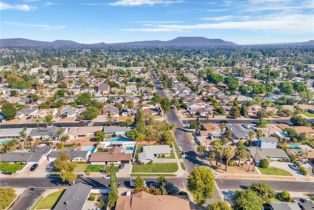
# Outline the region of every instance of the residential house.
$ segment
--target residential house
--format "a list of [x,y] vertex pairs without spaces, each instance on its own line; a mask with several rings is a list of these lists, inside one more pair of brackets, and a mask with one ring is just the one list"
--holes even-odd
[[232,139],[234,143],[236,143],[241,140],[242,141],[250,140],[249,139],[249,132],[252,131],[252,130],[245,127],[241,125],[233,124],[228,124],[226,127],[226,129],[230,130],[232,133]]
[[71,140],[74,139],[78,139],[86,137],[89,137],[93,135],[98,131],[101,131],[103,127],[99,126],[89,126],[87,127],[74,127],[68,128],[67,133],[67,134]]
[[131,130],[131,129],[127,127],[117,126],[104,126],[103,128],[103,132],[106,134],[118,136],[125,136],[125,134],[126,132]]
[[39,145],[38,147],[34,148],[29,151],[25,152],[9,152],[2,154],[0,154],[0,160],[4,162],[8,162],[13,163],[17,162],[30,163],[38,163],[45,159],[51,150],[51,147],[46,145]]
[[[24,128],[12,128],[8,129],[0,129],[0,139],[10,140],[13,139],[18,139],[21,135],[21,134],[24,130]],[[25,132],[26,130],[26,135],[28,135],[29,134],[31,129],[26,129]]]
[[138,154],[138,161],[141,163],[149,163],[149,162],[154,160],[155,158],[162,157],[162,156],[169,157],[171,151],[169,145],[151,145],[147,146],[143,146],[142,148],[142,152]]
[[78,183],[67,188],[63,194],[61,196],[55,205],[53,209],[54,210],[82,210],[86,201],[89,196],[92,186],[81,183]]
[[109,117],[109,116],[112,117],[119,117],[119,109],[112,104],[108,104],[104,105],[104,106],[102,110],[102,114]]
[[131,85],[127,85],[125,88],[126,95],[127,94],[136,94],[137,92],[137,86],[133,84]]
[[[71,161],[87,161],[89,154],[89,152],[84,150],[70,150],[68,151],[64,151],[68,153]],[[53,161],[58,158],[62,151],[53,151],[49,153],[48,157],[50,161]]]
[[38,107],[33,107],[31,108],[24,108],[19,111],[16,113],[16,117],[20,119],[25,118],[33,118],[38,111],[39,111]]
[[166,195],[155,195],[142,191],[140,192],[135,194],[131,196],[120,196],[117,200],[116,206],[115,210],[171,210],[191,210],[188,200],[176,196]]
[[218,125],[219,124],[211,123],[207,123],[203,124],[203,126],[204,130],[201,130],[200,129],[199,134],[198,138],[202,139],[205,138],[210,138],[212,140],[216,138],[218,138],[222,136],[222,134],[221,130]]
[[109,94],[110,92],[110,86],[108,84],[104,84],[104,83],[98,86],[98,88],[97,93],[100,94]]
[[257,147],[251,147],[250,150],[251,155],[255,162],[258,167],[260,165],[260,161],[264,159],[267,159],[271,161],[286,161],[288,162],[290,160],[288,156],[284,150],[280,149],[264,148],[264,149]]
[[277,148],[277,144],[278,142],[277,138],[273,137],[260,137],[258,140],[258,146],[262,149],[268,148],[269,149],[275,149]]
[[114,146],[107,152],[96,152],[92,153],[89,159],[89,163],[92,164],[108,165],[113,164],[118,165],[122,163],[130,163],[132,160],[132,154],[126,153],[124,153],[123,148],[122,146]]
[[301,210],[301,209],[298,205],[297,203],[289,202],[274,202],[270,204],[270,209],[273,210]]
[[33,128],[30,132],[29,136],[33,138],[34,139],[44,139],[53,140],[57,140],[58,136],[58,134],[62,128],[54,127],[48,127],[46,128]]
[[63,107],[60,111],[60,117],[65,118],[67,117],[72,118],[76,118],[79,114],[79,109],[71,106],[66,105],[68,106]]

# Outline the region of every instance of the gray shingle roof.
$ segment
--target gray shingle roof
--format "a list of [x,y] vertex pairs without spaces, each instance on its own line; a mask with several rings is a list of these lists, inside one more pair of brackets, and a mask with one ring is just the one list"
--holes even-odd
[[264,148],[262,149],[254,147],[253,147],[250,149],[251,155],[255,160],[257,162],[258,162],[263,159],[268,158],[280,158],[284,159],[289,160],[289,158],[285,151],[281,149]]
[[111,134],[113,134],[117,132],[126,132],[131,130],[131,129],[127,127],[113,126],[105,126],[103,129],[104,133]]
[[45,145],[46,146],[40,146],[33,149],[27,152],[12,152],[1,154],[0,155],[0,160],[4,162],[39,162],[43,155],[45,155],[49,152],[51,148],[49,146]]
[[231,130],[234,138],[239,139],[248,138],[248,135],[250,131],[250,129],[247,129],[243,127],[240,125],[229,125],[225,126],[230,130]]
[[80,183],[78,184],[76,184],[66,189],[66,191],[64,192],[59,200],[53,209],[56,210],[78,210],[82,209],[89,195],[89,193],[92,188],[92,186]]
[[[80,158],[85,159],[87,158],[88,151],[78,150],[69,150],[68,152],[70,157],[72,160],[76,158]],[[54,151],[49,154],[49,158],[56,158],[60,155],[61,151]]]
[[297,203],[285,202],[273,202],[275,203],[271,203],[271,206],[273,210],[301,210],[301,209],[298,205]]
[[273,137],[260,137],[260,141],[265,142],[278,142],[277,138]]

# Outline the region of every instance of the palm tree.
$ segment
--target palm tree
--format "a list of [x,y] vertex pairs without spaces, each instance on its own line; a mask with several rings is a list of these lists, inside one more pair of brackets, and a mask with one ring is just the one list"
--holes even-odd
[[216,161],[216,167],[218,164],[218,160],[221,164],[222,147],[222,142],[219,140],[218,140],[214,142],[211,147],[211,151],[215,153]]
[[249,158],[250,154],[245,147],[242,142],[243,141],[239,141],[235,152],[235,155],[238,160],[238,166],[240,165],[241,159],[245,159]]
[[228,146],[223,147],[222,152],[222,154],[226,161],[225,162],[225,171],[227,171],[228,164],[230,159],[234,157],[235,153],[235,151],[232,147],[228,145]]

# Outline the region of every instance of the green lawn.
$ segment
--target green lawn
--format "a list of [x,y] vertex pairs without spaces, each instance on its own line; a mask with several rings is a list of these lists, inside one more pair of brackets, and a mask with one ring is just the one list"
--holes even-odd
[[303,114],[308,117],[313,118],[314,118],[314,114],[309,112],[304,112]]
[[0,171],[4,172],[13,173],[14,173],[24,168],[25,164],[23,163],[10,163],[0,162]]
[[85,171],[86,172],[99,172],[104,170],[105,166],[103,165],[88,165]]
[[134,164],[132,169],[132,173],[172,173],[177,171],[178,170],[178,166],[177,163],[156,163],[154,164]]
[[85,163],[77,163],[76,166],[76,171],[79,172],[84,172],[86,170],[87,166],[87,164]]
[[287,171],[282,169],[273,167],[268,167],[270,168],[259,168],[260,172],[265,175],[272,175],[287,176],[292,176],[292,174],[291,174]]
[[167,177],[172,176],[172,177],[177,175],[173,174],[142,174],[132,173],[131,176],[136,177],[138,176],[143,177],[158,177],[162,176]]
[[63,191],[64,190],[61,190],[50,194],[38,202],[38,205],[33,209],[51,209],[56,203],[58,199],[61,195]]
[[174,147],[175,150],[179,159],[183,159],[182,158],[181,152],[180,152],[177,144],[175,140],[173,143]]
[[185,170],[186,168],[184,163],[182,162],[180,162],[180,163],[182,170]]

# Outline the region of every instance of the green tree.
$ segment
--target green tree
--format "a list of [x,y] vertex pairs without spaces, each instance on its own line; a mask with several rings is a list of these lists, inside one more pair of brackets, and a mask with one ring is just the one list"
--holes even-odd
[[232,209],[229,203],[224,201],[219,201],[212,203],[208,205],[207,210],[232,210]]
[[97,131],[96,130],[95,135],[97,142],[103,141],[103,140],[105,137],[106,136],[104,132],[102,131]]
[[139,176],[138,175],[134,181],[135,187],[135,188],[139,187],[143,187],[145,183],[145,180]]
[[290,82],[281,82],[279,86],[279,88],[281,91],[282,92],[288,95],[292,95],[294,93],[293,84]]
[[174,142],[174,138],[171,131],[169,130],[167,130],[163,132],[161,136],[161,143],[167,144],[169,145],[173,144],[171,143]]
[[87,120],[91,120],[95,118],[99,115],[99,110],[98,108],[93,106],[89,106],[81,115],[82,119]]
[[92,103],[92,97],[90,93],[83,93],[77,97],[76,102],[77,104],[81,105],[90,106]]
[[262,182],[258,182],[260,183],[252,183],[249,187],[249,189],[253,191],[262,199],[263,203],[270,203],[271,198],[275,197],[274,196],[274,192],[272,188],[267,184]]
[[112,163],[110,170],[110,189],[108,197],[108,206],[109,208],[113,208],[115,205],[118,198],[118,185],[116,175],[116,171],[114,166]]
[[269,160],[267,159],[262,159],[260,165],[261,168],[268,168],[269,164]]
[[163,98],[160,103],[161,107],[165,113],[169,111],[171,106],[171,101],[167,98]]
[[235,156],[239,161],[238,160],[238,165],[240,165],[240,161],[243,159],[248,159],[250,157],[250,153],[249,152],[244,145],[242,141],[240,141],[237,143],[237,147],[235,152]]
[[193,169],[188,178],[188,188],[197,204],[201,205],[205,202],[207,198],[211,198],[214,192],[214,184],[215,180],[210,168],[201,166]]
[[291,196],[290,196],[289,192],[285,191],[277,193],[276,198],[281,201],[284,202],[291,202],[292,200]]
[[309,124],[308,120],[299,115],[294,115],[290,118],[290,122],[291,121],[293,125],[298,126],[308,126]]
[[61,170],[60,177],[64,182],[73,182],[75,181],[77,177],[75,172],[76,166],[76,164],[72,162],[68,162]]
[[234,201],[234,209],[241,210],[258,210],[262,209],[263,205],[263,201],[262,200],[254,191],[250,190],[247,190],[243,191],[237,191],[235,192],[233,197]]
[[223,76],[217,73],[212,70],[210,70],[207,75],[207,78],[208,82],[216,84],[222,81],[223,80]]
[[2,113],[4,117],[4,119],[8,120],[13,119],[16,115],[17,110],[16,110],[15,106],[12,103],[6,102],[2,105]]
[[222,150],[222,154],[225,159],[226,163],[225,161],[225,171],[227,171],[228,167],[229,160],[234,157],[235,154],[235,150],[230,146],[224,146]]

